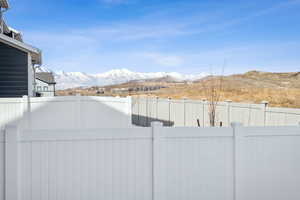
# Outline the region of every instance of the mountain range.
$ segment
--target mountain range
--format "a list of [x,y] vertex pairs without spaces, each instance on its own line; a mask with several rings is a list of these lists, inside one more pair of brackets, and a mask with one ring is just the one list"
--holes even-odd
[[158,78],[168,77],[173,79],[177,81],[192,81],[200,79],[208,75],[206,73],[194,74],[183,74],[175,72],[156,72],[150,73],[134,72],[127,69],[117,69],[111,70],[107,72],[96,74],[90,74],[82,72],[66,72],[62,71],[54,72],[46,68],[39,68],[37,72],[51,72],[55,75],[55,80],[57,83],[57,89],[64,89],[80,87],[102,86],[118,84],[125,83],[129,81],[137,80],[160,79]]

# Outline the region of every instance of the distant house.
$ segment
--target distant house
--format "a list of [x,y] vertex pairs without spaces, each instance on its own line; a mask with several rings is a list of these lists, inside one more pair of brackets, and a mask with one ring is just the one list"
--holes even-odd
[[42,59],[40,50],[29,45],[23,42],[21,33],[7,26],[3,18],[3,13],[10,8],[7,0],[0,0],[0,97],[21,97],[25,95],[31,96],[35,96],[34,89],[34,65],[41,65]]
[[35,88],[36,96],[43,97],[48,97],[55,96],[55,87],[56,83],[53,74],[50,72],[37,72],[35,78]]

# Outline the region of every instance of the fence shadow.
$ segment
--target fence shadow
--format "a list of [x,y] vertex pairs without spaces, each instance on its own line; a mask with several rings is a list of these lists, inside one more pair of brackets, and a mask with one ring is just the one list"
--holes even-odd
[[[116,99],[81,96],[76,97],[72,96],[73,97],[29,98],[27,102],[23,102],[21,98],[16,100],[20,101],[12,102],[13,99],[0,99],[0,129],[4,129],[5,125],[12,124],[22,126],[23,128],[44,129],[69,129],[71,128],[76,129],[85,128],[89,129],[100,128],[125,128],[131,126],[131,113],[129,112],[130,104],[125,98]],[[12,101],[8,103],[5,101]]]
[[137,126],[144,127],[150,127],[152,122],[159,122],[163,123],[163,126],[171,127],[174,126],[174,121],[165,120],[154,118],[149,117],[145,116],[138,115],[134,114],[132,114],[132,124]]

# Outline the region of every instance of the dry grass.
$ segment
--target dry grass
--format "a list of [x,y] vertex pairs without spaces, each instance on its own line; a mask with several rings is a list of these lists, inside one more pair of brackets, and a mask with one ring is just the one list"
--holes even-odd
[[[288,89],[256,88],[242,88],[224,87],[220,93],[220,100],[222,101],[227,100],[231,100],[235,102],[240,102],[259,103],[263,101],[268,101],[270,104],[270,106],[279,107],[283,107],[300,108],[300,89]],[[161,91],[154,93],[149,94],[158,96],[162,98],[168,98],[168,97],[176,99],[180,99],[184,97],[191,99],[202,99],[206,98],[206,94],[200,85],[195,85],[191,86],[181,87],[176,87],[167,89],[159,90]]]
[[[223,77],[222,86],[220,89],[220,101],[229,100],[236,102],[259,103],[263,101],[269,101],[270,106],[281,107],[300,108],[300,72],[286,73],[272,73],[252,71],[244,74],[234,75]],[[157,96],[161,98],[166,98],[183,99],[181,98],[198,99],[196,100],[207,98],[205,86],[211,82],[213,83],[212,79],[220,77],[213,77],[193,83],[171,83],[152,81],[154,82],[129,83],[108,87],[132,87],[138,85],[149,85],[162,84],[168,87],[157,91],[149,92],[127,93],[123,93],[117,94],[107,93],[101,96],[117,96],[140,95],[146,95]],[[80,92],[83,95],[87,95],[92,96],[97,95],[94,89],[89,88],[80,90],[76,89],[61,91],[57,94],[62,95],[73,95]]]

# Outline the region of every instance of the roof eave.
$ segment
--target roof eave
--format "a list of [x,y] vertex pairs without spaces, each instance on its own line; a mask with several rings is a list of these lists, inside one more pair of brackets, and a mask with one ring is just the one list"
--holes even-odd
[[54,85],[57,83],[55,82],[49,82],[36,77],[37,80],[38,78],[38,80],[48,84],[51,85],[53,84]]
[[0,34],[0,41],[1,41],[6,44],[13,47],[26,52],[30,53],[30,56],[31,54],[33,64],[36,64],[41,65],[42,63],[42,51],[39,49],[27,44],[14,39],[3,34]]

